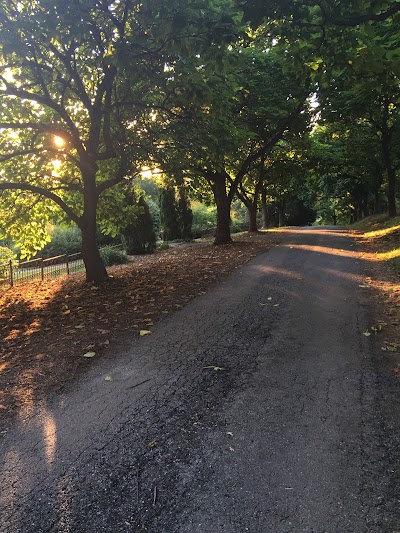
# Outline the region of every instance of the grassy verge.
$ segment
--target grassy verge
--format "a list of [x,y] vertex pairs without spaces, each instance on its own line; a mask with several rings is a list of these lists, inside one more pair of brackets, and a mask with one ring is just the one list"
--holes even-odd
[[351,229],[356,230],[361,233],[361,237],[367,241],[376,255],[376,259],[386,263],[393,268],[396,273],[400,275],[400,216],[391,218],[386,215],[375,215],[366,218],[352,225]]

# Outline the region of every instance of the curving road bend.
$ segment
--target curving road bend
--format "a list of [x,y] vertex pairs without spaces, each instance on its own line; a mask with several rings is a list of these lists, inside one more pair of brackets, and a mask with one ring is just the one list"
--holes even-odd
[[378,343],[362,334],[376,321],[367,290],[360,288],[365,265],[352,238],[345,231],[332,228],[302,228],[281,231],[280,244],[241,268],[224,281],[170,317],[157,324],[151,336],[138,339],[126,353],[116,354],[113,363],[98,363],[88,374],[46,404],[39,405],[33,414],[10,425],[0,434],[0,533],[82,532],[223,533],[400,533],[399,446],[399,386]]

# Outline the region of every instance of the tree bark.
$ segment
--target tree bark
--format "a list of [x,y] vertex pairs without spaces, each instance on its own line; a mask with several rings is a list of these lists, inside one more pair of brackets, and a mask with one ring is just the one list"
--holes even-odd
[[253,233],[258,232],[257,223],[257,205],[252,202],[247,205],[247,207],[249,218],[249,230],[248,228],[249,233]]
[[381,143],[384,162],[386,170],[388,182],[387,197],[388,195],[388,213],[389,217],[393,217],[397,216],[396,199],[396,171],[393,165],[390,146],[391,142],[391,133],[386,127],[382,132],[382,143]]
[[268,211],[267,204],[266,191],[264,187],[263,186],[261,193],[261,197],[262,217],[262,227],[263,229],[267,229],[268,225]]
[[285,217],[285,204],[283,201],[279,201],[278,206],[279,228],[284,226],[286,222]]
[[217,224],[216,233],[214,241],[214,245],[229,244],[233,242],[231,237],[230,224],[230,212],[231,202],[227,195],[225,179],[221,176],[214,180],[211,185],[217,210]]
[[85,264],[86,276],[86,281],[98,283],[105,281],[108,277],[106,269],[98,248],[96,240],[96,223],[97,201],[98,200],[94,176],[88,176],[84,181],[85,185],[84,194],[84,210],[81,219],[80,227],[82,234],[82,258]]

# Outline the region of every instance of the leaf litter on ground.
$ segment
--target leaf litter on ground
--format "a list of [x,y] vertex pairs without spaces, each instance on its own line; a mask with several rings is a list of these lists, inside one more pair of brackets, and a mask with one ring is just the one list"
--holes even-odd
[[[110,278],[101,285],[86,284],[83,274],[21,285],[14,288],[0,291],[0,330],[1,334],[0,353],[0,404],[6,407],[0,411],[0,417],[6,418],[16,415],[20,409],[26,409],[37,401],[46,397],[49,392],[74,378],[86,369],[85,359],[112,358],[115,352],[135,342],[140,331],[146,331],[161,318],[176,311],[236,268],[273,245],[266,234],[248,236],[241,234],[234,245],[214,246],[207,244],[191,244],[144,256],[135,256],[129,264],[109,268]],[[81,357],[93,351],[95,356]],[[104,341],[105,331],[110,331]]]

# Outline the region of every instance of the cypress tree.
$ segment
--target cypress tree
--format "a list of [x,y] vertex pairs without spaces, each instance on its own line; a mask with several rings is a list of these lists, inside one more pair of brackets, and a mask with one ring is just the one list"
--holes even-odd
[[178,215],[181,238],[186,239],[192,239],[192,230],[193,214],[191,209],[189,200],[183,187],[181,187],[179,191],[178,210]]
[[136,204],[138,208],[136,217],[124,229],[121,233],[123,244],[128,255],[144,254],[154,250],[156,243],[156,239],[153,222],[149,208],[143,197],[141,196]]
[[179,219],[178,208],[175,196],[175,191],[173,187],[168,186],[160,190],[160,214],[163,240],[166,241],[173,240],[181,238],[181,234],[179,224]]

